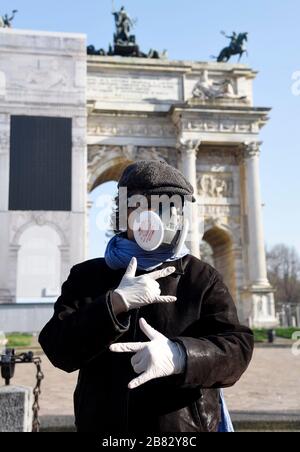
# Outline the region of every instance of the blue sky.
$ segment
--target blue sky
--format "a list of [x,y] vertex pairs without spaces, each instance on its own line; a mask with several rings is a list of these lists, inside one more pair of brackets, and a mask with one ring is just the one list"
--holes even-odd
[[[295,246],[300,254],[300,236],[299,232],[300,214],[299,196],[300,192],[300,91],[298,97],[292,93],[292,74],[300,70],[300,0],[245,0],[241,3],[234,0],[215,0],[211,2],[196,0],[115,0],[116,9],[124,4],[132,17],[138,19],[135,31],[139,44],[144,51],[154,48],[159,50],[168,49],[169,59],[177,59],[203,61],[209,60],[211,55],[215,55],[227,43],[220,31],[248,31],[250,40],[248,44],[249,56],[242,61],[260,72],[254,84],[255,102],[256,106],[269,106],[273,108],[270,122],[262,133],[261,179],[264,210],[265,240],[268,246],[281,242]],[[19,13],[15,20],[15,28],[86,33],[88,37],[88,43],[100,47],[107,48],[112,39],[114,24],[111,14],[112,4],[111,0],[87,0],[83,1],[65,0],[1,0],[0,13],[9,12],[13,9],[18,9]],[[98,239],[93,230],[93,242]]]

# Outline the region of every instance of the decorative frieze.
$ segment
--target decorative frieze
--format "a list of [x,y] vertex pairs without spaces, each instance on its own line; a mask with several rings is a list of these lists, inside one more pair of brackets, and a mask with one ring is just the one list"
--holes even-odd
[[211,132],[234,133],[257,133],[259,130],[259,123],[251,119],[247,120],[243,120],[240,118],[234,119],[216,118],[206,117],[202,117],[198,119],[182,119],[181,130],[183,132]]
[[206,205],[201,205],[201,211],[205,216],[209,216],[232,217],[236,217],[240,215],[240,206],[224,205],[220,204],[222,205],[204,204]]
[[199,195],[204,197],[217,199],[222,198],[234,198],[234,183],[233,179],[232,174],[216,173],[211,173],[207,174],[198,174],[197,181]]
[[18,70],[14,67],[16,63],[12,59],[11,70],[10,68],[11,75],[9,85],[9,89],[18,90],[26,88],[31,91],[56,91],[62,89],[68,89],[74,85],[72,77],[73,65],[72,60],[68,63],[64,60],[59,61],[59,58],[39,57],[41,58],[31,58],[30,63],[26,57],[18,61]]
[[99,119],[99,124],[88,124],[88,136],[108,136],[110,137],[115,136],[126,137],[131,136],[136,137],[159,138],[171,138],[175,137],[175,127],[171,124],[157,124],[139,119],[138,121],[123,121],[116,117],[109,122]]
[[218,166],[222,167],[230,165],[235,166],[239,165],[240,155],[241,157],[241,152],[238,148],[234,148],[226,150],[221,148],[217,148],[211,147],[213,148],[201,148],[201,149],[198,155],[198,170],[201,171],[200,164],[203,165]]

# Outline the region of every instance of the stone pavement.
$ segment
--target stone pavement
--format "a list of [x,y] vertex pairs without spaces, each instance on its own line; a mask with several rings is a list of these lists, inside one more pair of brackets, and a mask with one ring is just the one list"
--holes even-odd
[[[233,411],[252,412],[262,412],[267,411],[284,412],[289,411],[300,412],[300,357],[293,356],[289,348],[256,348],[253,360],[247,372],[233,388],[225,389],[226,397],[229,408]],[[42,385],[41,406],[41,415],[69,415],[73,414],[72,396],[78,373],[68,374],[54,368],[49,362],[46,357],[42,355],[45,378]],[[35,370],[33,365],[26,364],[17,366],[13,384],[17,385],[32,386],[35,378]]]
[[233,387],[226,390],[226,397],[229,408],[234,411],[253,411],[257,412],[268,411],[274,411],[278,412],[289,411],[293,411],[300,412],[300,356],[297,357],[293,355],[290,348],[256,348],[252,362],[248,370],[237,384]]

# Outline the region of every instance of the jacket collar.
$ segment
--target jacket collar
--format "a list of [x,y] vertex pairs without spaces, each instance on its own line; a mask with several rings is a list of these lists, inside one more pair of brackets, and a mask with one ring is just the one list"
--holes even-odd
[[162,269],[170,266],[174,266],[176,269],[174,273],[172,274],[183,275],[184,275],[186,270],[186,263],[184,266],[184,261],[187,260],[188,256],[183,257],[175,261],[169,262],[164,262],[162,265],[155,269],[156,270]]
[[[184,275],[186,271],[187,263],[189,255],[174,261],[168,261],[164,262],[153,270],[151,271],[141,270],[137,270],[136,275],[138,276],[140,275],[149,273],[171,266],[175,267],[176,269],[174,273],[171,274],[176,275]],[[124,271],[123,269],[119,271]]]

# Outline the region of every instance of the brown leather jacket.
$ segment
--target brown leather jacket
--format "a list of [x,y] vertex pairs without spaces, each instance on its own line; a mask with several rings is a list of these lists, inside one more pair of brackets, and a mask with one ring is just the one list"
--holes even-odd
[[[112,290],[118,286],[125,270],[113,271],[106,264],[103,258],[94,259],[74,266],[71,270],[69,277],[62,287],[62,293],[56,302],[54,315],[40,334],[39,341],[53,365],[69,373],[80,368],[78,382],[74,396],[75,414],[77,430],[88,432],[133,432],[137,433],[170,432],[217,432],[220,419],[219,388],[232,386],[237,382],[248,366],[253,352],[253,334],[248,328],[240,325],[233,300],[219,273],[209,265],[189,255],[172,263],[177,268],[175,273],[159,280],[162,295],[177,295],[176,303],[149,305],[115,316],[110,302]],[[112,353],[108,348],[112,342],[149,341],[139,327],[137,320],[143,316],[150,325],[171,339],[179,341],[185,347],[187,358],[184,374],[155,379],[133,390],[127,388],[128,383],[136,376],[130,361],[133,353]],[[167,261],[160,268],[171,265]],[[146,273],[138,270],[137,275]]]

